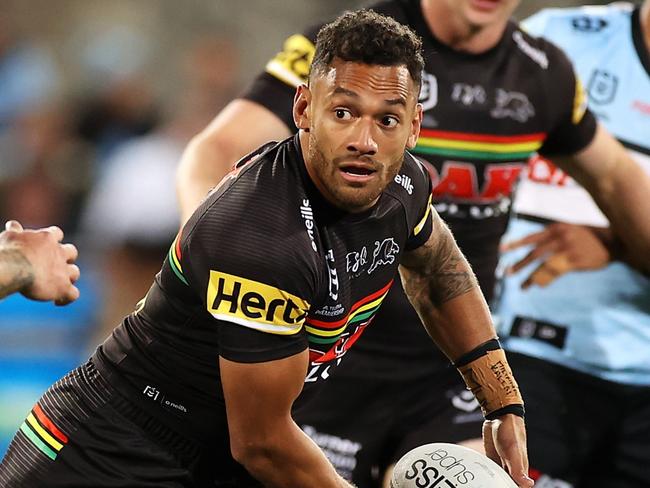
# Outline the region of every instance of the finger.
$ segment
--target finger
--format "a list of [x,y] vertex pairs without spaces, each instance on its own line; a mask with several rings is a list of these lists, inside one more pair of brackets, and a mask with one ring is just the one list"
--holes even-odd
[[74,284],[79,279],[80,275],[80,270],[78,266],[74,264],[69,264],[68,267],[68,273],[70,277],[70,281]]
[[573,269],[570,261],[568,257],[565,253],[559,253],[551,256],[537,267],[531,274],[522,284],[522,288],[525,289],[533,285],[544,287],[549,285],[553,281],[564,274]]
[[520,239],[508,242],[502,243],[500,247],[501,251],[508,251],[516,249],[527,245],[536,244],[549,238],[550,232],[546,229],[542,230],[542,231],[530,234]]
[[78,299],[80,295],[80,293],[77,287],[71,285],[65,293],[53,303],[58,306],[66,305]]
[[561,252],[552,255],[547,259],[545,264],[548,268],[553,270],[556,276],[559,276],[573,269],[571,261],[567,253]]
[[66,243],[68,244],[62,244],[63,252],[64,250],[64,255],[68,264],[71,264],[77,259],[78,255],[78,251],[76,247],[72,244]]
[[544,287],[551,283],[556,277],[553,270],[546,267],[544,262],[537,267],[525,281],[521,285],[522,289],[526,289],[533,285]]
[[551,239],[537,245],[523,258],[512,265],[508,268],[507,273],[512,274],[516,273],[530,264],[548,254],[555,252],[560,244],[556,241]]
[[21,232],[23,229],[22,225],[17,221],[15,220],[8,220],[5,225],[5,229],[8,231]]
[[518,474],[509,474],[513,479],[519,488],[530,488],[534,486],[534,480],[529,477],[525,472],[521,472]]
[[528,486],[528,482],[526,481],[528,470],[527,462],[525,460],[525,447],[522,446],[515,436],[507,442],[502,437],[500,444],[500,460],[498,461],[504,469],[517,484],[519,486]]
[[61,242],[63,240],[64,234],[62,230],[59,227],[55,226],[51,226],[43,230],[53,235],[57,242]]
[[518,461],[508,463],[508,472],[511,477],[520,488],[529,488],[533,486],[534,482],[528,475],[528,468],[527,463],[522,462],[521,458],[517,454],[514,458]]
[[515,442],[505,447],[503,454],[505,467],[508,473],[517,484],[520,487],[526,487],[533,486],[533,480],[528,477],[528,468],[527,464],[524,460],[523,449],[517,442]]
[[498,464],[502,466],[501,460],[496,449],[495,443],[494,442],[493,425],[492,423],[496,421],[489,421],[485,420],[483,424],[482,432],[483,434],[483,439],[485,450],[486,455],[492,460]]

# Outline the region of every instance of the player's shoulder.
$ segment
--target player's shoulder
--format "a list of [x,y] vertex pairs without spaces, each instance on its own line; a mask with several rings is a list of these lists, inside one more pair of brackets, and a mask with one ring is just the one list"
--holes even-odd
[[571,8],[555,8],[543,9],[523,21],[520,25],[532,36],[542,36],[552,39],[588,38],[592,40],[599,36],[606,36],[617,33],[622,25],[627,24],[634,9],[634,4],[627,2],[617,2],[607,5],[584,6]]
[[423,201],[426,201],[431,193],[431,181],[428,172],[422,163],[413,155],[407,151],[405,155],[403,164],[398,173],[386,189],[385,192],[401,203],[407,210],[412,209],[417,212],[421,209]]
[[506,32],[510,42],[509,48],[513,54],[513,59],[516,59],[532,72],[553,72],[559,65],[563,65],[566,61],[563,51],[555,44],[549,41],[544,37],[532,35],[518,23],[512,22]]
[[210,193],[192,217],[186,226],[190,229],[198,228],[201,235],[221,231],[225,239],[242,229],[246,229],[247,239],[259,241],[287,231],[287,227],[300,225],[299,213],[293,208],[302,199],[305,189],[301,168],[301,155],[293,136],[283,141],[266,144],[240,160],[233,169]]
[[194,262],[194,268],[202,264],[212,270],[262,283],[278,283],[282,280],[295,283],[284,290],[294,293],[299,289],[313,289],[320,271],[320,250],[316,227],[305,182],[304,168],[297,143],[293,137],[281,142],[265,146],[242,160],[235,169],[207,199],[184,227],[180,247],[182,254]]

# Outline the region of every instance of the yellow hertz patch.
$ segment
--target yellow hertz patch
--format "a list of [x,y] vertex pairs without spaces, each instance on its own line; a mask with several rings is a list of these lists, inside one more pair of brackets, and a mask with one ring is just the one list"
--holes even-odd
[[311,64],[315,51],[315,47],[313,43],[303,35],[296,34],[288,38],[283,45],[283,50],[267,63],[266,68],[267,72],[289,85],[295,87],[307,82]]
[[578,124],[582,119],[587,108],[587,97],[582,83],[576,74],[576,81],[574,98],[573,107],[572,120],[573,124]]
[[211,270],[207,293],[207,304],[208,310],[215,318],[234,323],[269,333],[285,335],[295,334],[300,331],[304,323],[310,304],[306,301],[283,290],[261,283],[236,276]]

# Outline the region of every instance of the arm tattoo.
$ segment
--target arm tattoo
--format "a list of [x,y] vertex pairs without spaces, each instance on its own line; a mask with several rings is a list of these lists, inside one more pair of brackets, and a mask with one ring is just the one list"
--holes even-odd
[[462,254],[448,228],[438,215],[434,213],[434,224],[431,238],[422,247],[416,250],[402,263],[408,270],[403,276],[403,285],[408,295],[420,303],[425,300],[437,307],[441,304],[467,292],[478,285],[471,267]]
[[4,297],[12,293],[23,289],[31,284],[34,279],[33,271],[30,263],[20,251],[16,249],[4,249],[0,251],[0,298]]

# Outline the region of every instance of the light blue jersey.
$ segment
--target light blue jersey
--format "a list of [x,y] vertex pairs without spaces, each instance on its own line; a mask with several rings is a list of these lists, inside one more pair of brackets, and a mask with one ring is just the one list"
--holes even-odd
[[[501,337],[505,339],[507,349],[542,358],[616,382],[650,386],[650,280],[624,264],[617,262],[597,271],[568,273],[545,288],[535,286],[523,291],[519,285],[539,263],[535,263],[514,276],[503,278],[495,309]],[[544,10],[522,23],[532,35],[543,36],[563,48],[572,61],[588,95],[590,108],[613,135],[623,143],[637,161],[650,171],[650,56],[643,42],[638,9],[629,4],[616,3],[608,6]],[[521,183],[513,206],[515,213],[504,240],[510,241],[540,230],[546,220],[607,227],[607,221],[586,192],[569,177],[546,160],[532,161]],[[505,254],[501,261],[500,269],[523,257],[528,251],[523,249]]]

